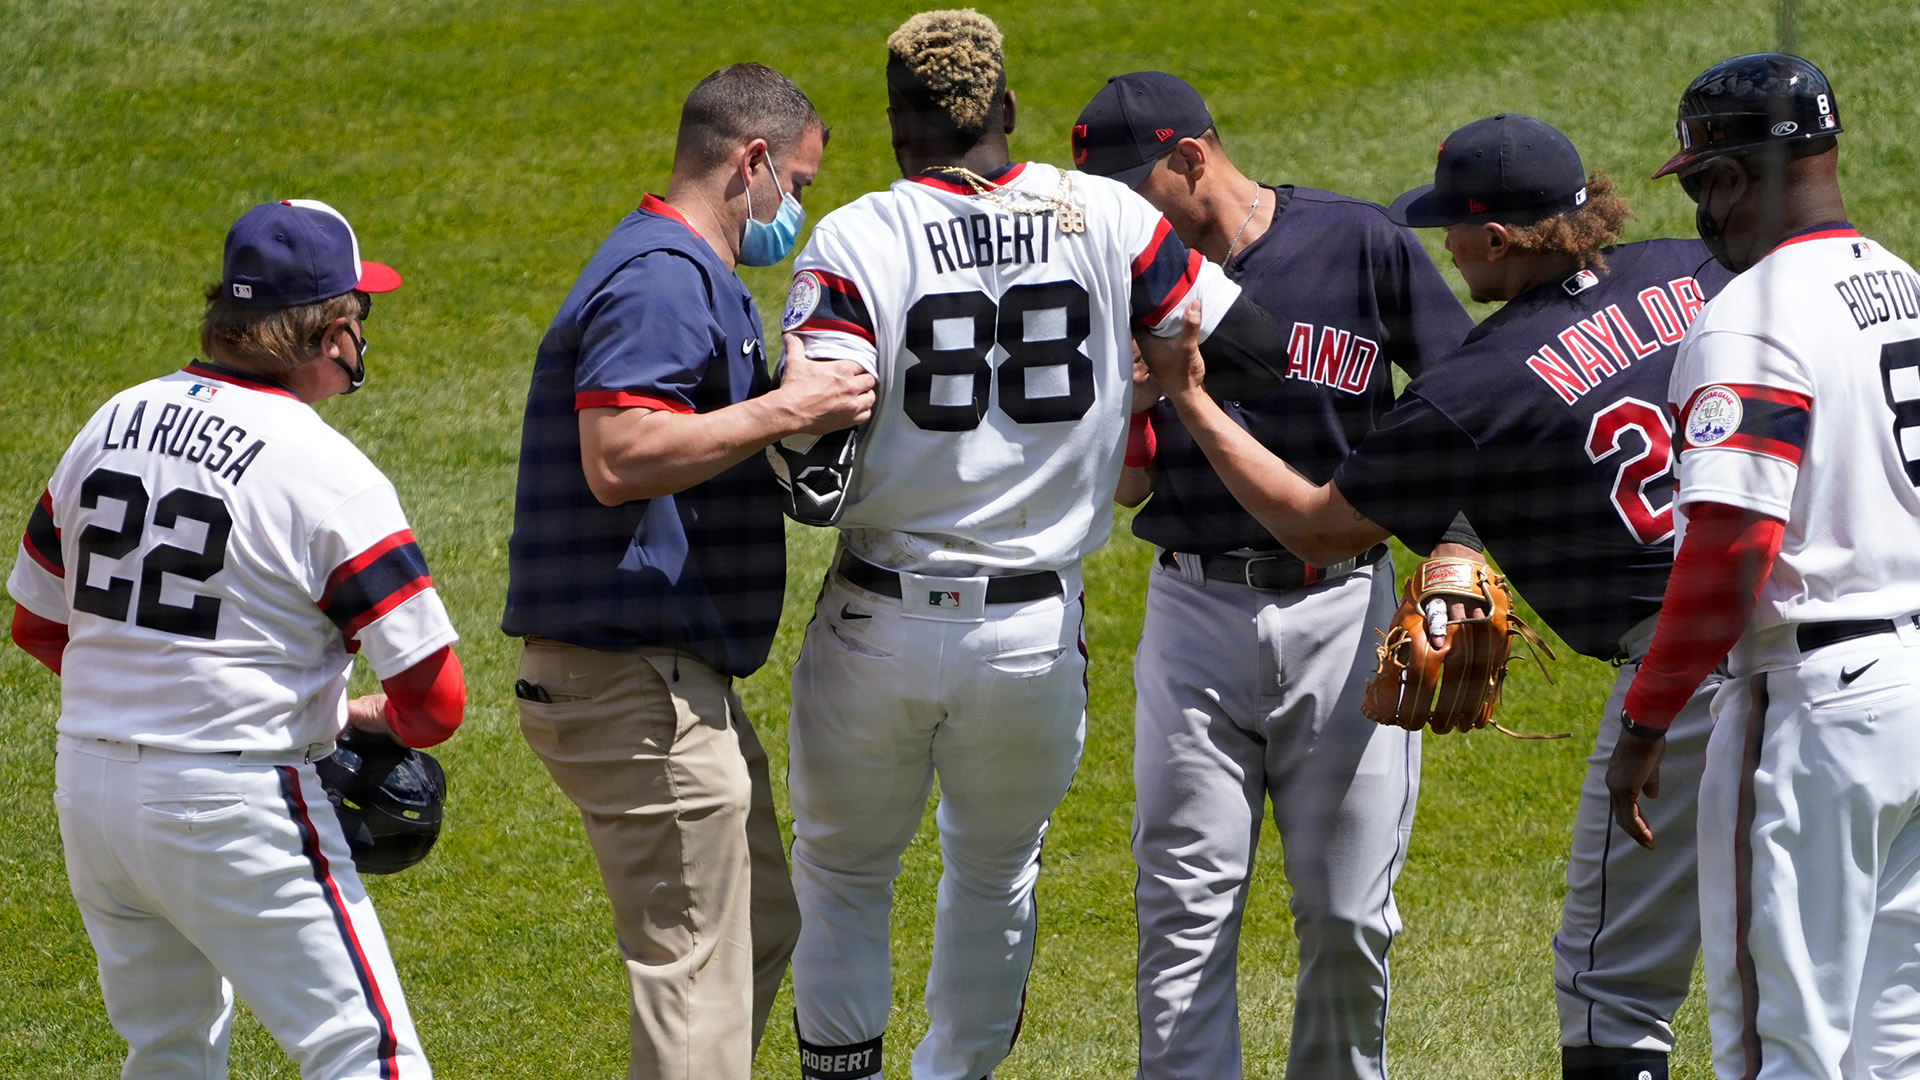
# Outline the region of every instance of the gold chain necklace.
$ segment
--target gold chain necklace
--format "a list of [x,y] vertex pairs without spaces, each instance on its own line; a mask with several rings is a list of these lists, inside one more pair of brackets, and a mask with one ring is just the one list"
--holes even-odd
[[934,166],[927,171],[945,174],[963,181],[973,189],[973,193],[1015,214],[1028,215],[1054,211],[1060,233],[1083,233],[1086,227],[1084,213],[1073,201],[1073,188],[1069,173],[1059,170],[1059,186],[1053,195],[1043,195],[990,181],[963,167],[955,166]]

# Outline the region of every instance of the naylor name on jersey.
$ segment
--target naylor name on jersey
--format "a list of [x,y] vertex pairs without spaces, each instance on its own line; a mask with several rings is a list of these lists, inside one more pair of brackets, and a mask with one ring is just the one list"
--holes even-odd
[[134,403],[123,423],[120,417],[121,404],[115,404],[104,426],[101,450],[146,451],[200,464],[221,479],[236,484],[265,447],[264,439],[254,438],[249,443],[247,430],[206,409],[166,402],[148,426],[146,399]]
[[922,226],[935,273],[1012,263],[1044,263],[1049,261],[1049,240],[1053,230],[1054,211],[1049,209],[1033,214],[974,213],[954,216],[944,221],[924,222]]
[[[1660,286],[1648,286],[1637,295],[1639,311],[1631,314],[1614,303],[1586,318],[1575,320],[1526,359],[1525,365],[1569,405],[1639,359],[1679,342],[1706,303],[1701,287],[1694,277],[1681,277]],[[1578,274],[1567,283],[1569,292],[1585,291]]]

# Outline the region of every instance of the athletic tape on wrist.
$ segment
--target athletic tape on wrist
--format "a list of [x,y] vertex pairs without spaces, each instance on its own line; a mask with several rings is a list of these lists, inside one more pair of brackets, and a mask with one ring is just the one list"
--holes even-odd
[[811,1080],[861,1080],[881,1074],[882,1052],[882,1037],[877,1037],[857,1044],[826,1046],[810,1043],[803,1039],[798,1039],[802,1076]]

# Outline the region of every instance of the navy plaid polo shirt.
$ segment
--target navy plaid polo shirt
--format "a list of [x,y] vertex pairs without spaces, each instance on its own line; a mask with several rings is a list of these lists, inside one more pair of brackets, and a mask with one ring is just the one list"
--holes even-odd
[[513,636],[538,635],[600,650],[676,647],[728,676],[745,677],[762,665],[771,647],[784,599],[786,568],[781,500],[768,463],[760,453],[681,493],[606,508],[593,497],[582,468],[577,411],[595,406],[637,406],[682,413],[711,412],[770,390],[757,310],[747,289],[673,208],[650,195],[607,238],[576,282],[539,347],[525,413],[509,562],[510,580],[502,630]]

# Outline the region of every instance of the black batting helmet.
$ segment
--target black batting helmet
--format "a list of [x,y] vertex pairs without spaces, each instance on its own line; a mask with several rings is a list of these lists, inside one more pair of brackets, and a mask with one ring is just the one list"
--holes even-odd
[[1680,100],[1676,133],[1682,149],[1654,174],[1655,178],[1686,170],[1720,155],[1767,146],[1782,146],[1835,135],[1842,130],[1830,85],[1823,73],[1808,60],[1782,53],[1758,53],[1727,59],[1708,69],[1691,83]]
[[348,728],[339,738],[335,752],[314,764],[347,840],[357,869],[363,874],[390,874],[414,865],[428,854],[440,834],[447,788],[443,768],[430,754],[406,747],[388,737]]

